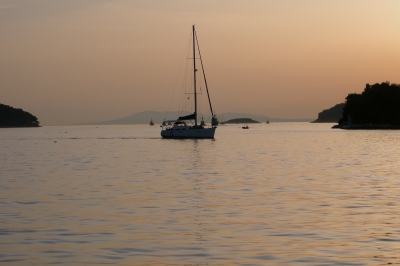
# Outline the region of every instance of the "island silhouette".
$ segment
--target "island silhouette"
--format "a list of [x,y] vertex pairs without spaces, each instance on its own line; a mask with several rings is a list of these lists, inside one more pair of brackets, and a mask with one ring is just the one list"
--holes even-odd
[[14,108],[10,106],[2,104],[0,104],[0,127],[2,128],[25,127],[39,127],[39,122],[37,118],[33,115],[28,112],[24,111],[21,109]]
[[361,94],[353,93],[347,95],[343,109],[342,116],[338,123],[334,128],[349,129],[400,129],[400,85],[388,82],[377,83],[372,85],[366,84],[364,90]]

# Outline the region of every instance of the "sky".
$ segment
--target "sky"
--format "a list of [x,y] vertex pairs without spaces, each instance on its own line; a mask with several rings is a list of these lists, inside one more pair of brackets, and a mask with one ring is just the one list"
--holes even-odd
[[195,23],[213,106],[216,113],[231,112],[258,114],[273,118],[317,118],[319,112],[344,101],[348,93],[361,93],[367,83],[371,84],[385,82],[400,83],[400,0],[167,0],[67,0],[0,0],[0,103],[23,109],[35,115],[42,125],[66,125],[122,118],[138,112],[176,110],[171,104],[171,95],[174,91],[191,31],[191,26]]

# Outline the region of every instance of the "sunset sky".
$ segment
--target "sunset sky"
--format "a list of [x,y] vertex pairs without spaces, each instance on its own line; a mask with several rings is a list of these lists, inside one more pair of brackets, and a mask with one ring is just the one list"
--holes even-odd
[[217,113],[232,112],[259,114],[274,118],[316,118],[319,112],[342,102],[349,93],[362,92],[366,83],[391,82],[400,84],[400,0],[195,0],[133,0],[0,0],[0,103],[23,109],[37,116],[42,125],[61,125],[117,119],[142,111],[161,111],[179,109],[169,105],[193,23],[196,27],[213,104]]

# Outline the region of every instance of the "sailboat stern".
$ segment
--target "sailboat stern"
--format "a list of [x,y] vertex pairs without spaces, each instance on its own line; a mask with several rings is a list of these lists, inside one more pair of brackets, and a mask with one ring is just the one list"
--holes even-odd
[[219,125],[219,122],[216,116],[214,115],[211,120],[211,124],[214,128],[215,127]]

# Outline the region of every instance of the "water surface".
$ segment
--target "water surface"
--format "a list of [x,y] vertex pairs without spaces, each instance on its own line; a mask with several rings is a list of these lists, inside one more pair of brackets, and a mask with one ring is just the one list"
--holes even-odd
[[0,129],[0,263],[6,265],[43,265],[52,264],[83,265],[87,264],[154,265],[383,265],[400,263],[400,216],[399,203],[400,168],[399,163],[400,131],[347,131],[330,129],[331,124],[285,123],[251,125],[249,130],[242,130],[240,125],[219,126],[214,140],[168,140],[159,138],[159,126],[77,126],[7,129]]

